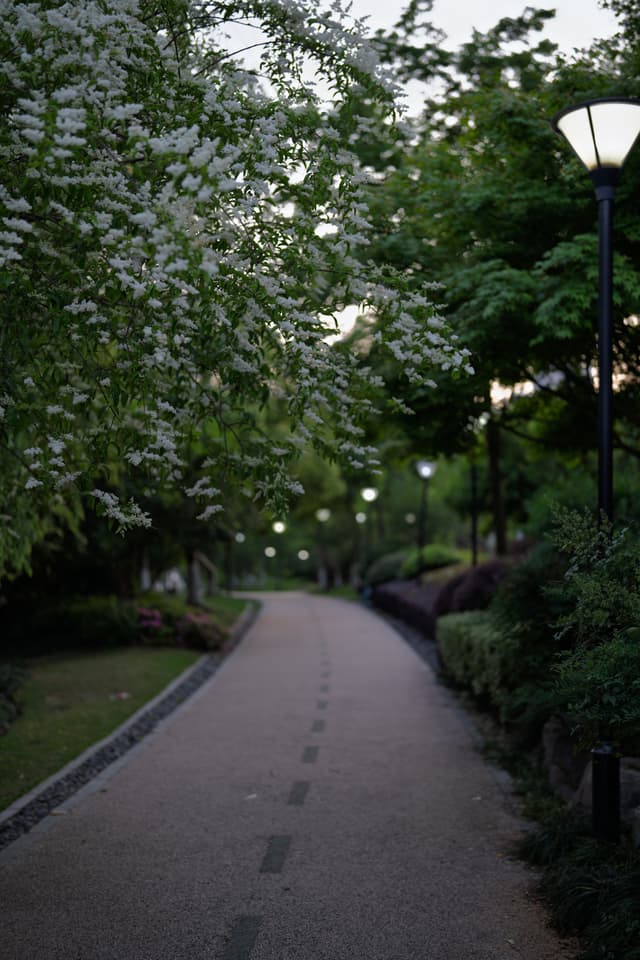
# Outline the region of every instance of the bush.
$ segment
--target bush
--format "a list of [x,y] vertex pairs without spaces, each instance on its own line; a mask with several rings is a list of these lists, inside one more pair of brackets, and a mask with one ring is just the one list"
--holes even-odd
[[446,567],[461,562],[460,554],[448,547],[436,544],[430,544],[419,550],[415,547],[406,555],[399,574],[405,578],[412,578],[417,576],[421,573]]
[[182,594],[149,591],[136,595],[135,600],[136,607],[154,609],[161,614],[163,621],[170,625],[173,625],[184,615],[188,608],[185,598]]
[[6,732],[9,727],[17,717],[20,711],[15,695],[27,676],[26,671],[18,665],[3,661],[0,665],[0,735]]
[[92,596],[86,597],[70,596],[54,604],[47,604],[32,610],[20,609],[13,618],[7,622],[4,642],[11,652],[21,655],[29,655],[70,648],[92,648],[134,644],[137,640],[137,626],[135,613],[131,607],[114,596]]
[[[514,678],[505,678],[506,684],[499,707],[499,719],[509,732],[514,747],[525,748],[533,747],[539,740],[544,726],[554,713],[562,710],[563,703],[553,682],[547,678],[521,682],[512,689],[509,689],[509,680]],[[513,651],[515,662],[519,660],[517,648]]]
[[516,744],[523,746],[533,745],[540,734],[544,723],[562,704],[552,680],[554,664],[561,648],[554,623],[567,606],[561,594],[549,595],[550,587],[560,581],[566,565],[551,544],[543,543],[534,547],[527,557],[512,567],[500,581],[488,608],[496,632],[501,636],[500,651],[501,656],[499,694],[495,704],[498,708],[500,721],[508,728]]
[[554,540],[561,551],[570,558],[561,591],[566,608],[559,620],[559,634],[566,648],[599,645],[614,638],[630,628],[640,625],[640,539],[627,528],[615,534],[604,522],[598,526],[589,512],[558,510]]
[[505,561],[499,560],[493,560],[470,569],[450,578],[442,587],[436,600],[435,611],[438,616],[448,613],[485,609],[489,604],[497,589],[509,569]]
[[178,640],[183,646],[193,649],[208,651],[220,649],[226,640],[226,633],[211,615],[205,612],[187,612],[178,622],[176,626]]
[[570,716],[582,742],[588,744],[600,738],[624,741],[638,737],[640,729],[640,539],[626,528],[614,534],[604,520],[598,528],[589,512],[559,510],[555,538],[558,547],[570,558],[560,594],[566,607],[558,621],[557,642],[566,649],[557,667],[557,692],[566,704]]
[[498,631],[490,614],[485,611],[470,611],[465,613],[451,614],[439,618],[437,628],[437,640],[444,671],[455,683],[469,690],[477,697],[495,706],[501,703],[505,672],[508,672],[512,646]]
[[507,630],[518,629],[529,647],[557,649],[554,639],[557,620],[566,607],[566,603],[559,594],[550,594],[549,589],[551,585],[562,581],[566,566],[557,549],[549,542],[543,542],[533,547],[526,557],[514,565],[498,586],[491,603],[491,610],[500,626]]
[[155,644],[176,644],[192,649],[208,651],[218,649],[224,644],[227,634],[212,613],[202,609],[188,606],[184,598],[179,595],[163,593],[146,593],[138,596],[136,608],[142,638]]
[[120,600],[114,596],[69,597],[54,604],[44,605],[28,612],[24,608],[14,611],[11,619],[7,618],[3,624],[3,646],[11,654],[24,656],[77,648],[93,649],[137,644],[178,645],[200,650],[218,649],[226,638],[226,633],[213,613],[189,607],[182,596],[160,593],[144,593],[133,602]]
[[437,627],[437,641],[445,674],[458,685],[468,690],[486,706],[492,708],[499,720],[510,732],[515,746],[529,747],[536,742],[546,721],[558,706],[558,697],[549,679],[528,679],[522,668],[522,639],[517,632],[509,632],[500,627],[491,611],[470,611],[439,617]]
[[367,569],[364,576],[364,582],[370,586],[375,586],[381,583],[401,578],[403,565],[407,556],[407,550],[401,550],[378,557]]
[[599,739],[635,740],[640,734],[640,629],[634,628],[621,637],[617,637],[592,649],[579,649],[566,656],[558,668],[558,690],[567,704],[567,712],[582,745],[591,746]]

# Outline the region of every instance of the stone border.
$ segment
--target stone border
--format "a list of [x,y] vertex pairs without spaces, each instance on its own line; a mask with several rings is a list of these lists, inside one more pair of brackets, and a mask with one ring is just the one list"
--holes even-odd
[[261,605],[251,600],[231,629],[228,640],[220,652],[204,655],[104,739],[91,746],[71,762],[0,812],[0,851],[31,830],[34,826],[105,769],[134,747],[164,719],[191,697],[217,670],[253,624]]

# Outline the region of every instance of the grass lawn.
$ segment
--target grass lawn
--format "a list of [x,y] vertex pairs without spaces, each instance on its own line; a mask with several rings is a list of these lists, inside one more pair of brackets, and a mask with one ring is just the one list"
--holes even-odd
[[[199,658],[199,652],[167,648],[133,647],[82,654],[75,652],[56,654],[24,661],[30,677],[17,694],[24,712],[0,739],[0,810],[72,760],[93,743],[103,738],[160,691],[174,678]],[[116,699],[119,693],[130,694],[126,699]]]

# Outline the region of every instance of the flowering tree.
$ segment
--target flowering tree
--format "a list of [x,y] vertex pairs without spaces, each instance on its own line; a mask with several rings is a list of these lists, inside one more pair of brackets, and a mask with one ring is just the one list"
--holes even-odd
[[[359,420],[369,408],[371,373],[344,345],[327,345],[340,304],[360,302],[376,313],[375,332],[416,380],[426,368],[464,366],[467,362],[424,293],[403,290],[400,280],[354,256],[369,230],[360,190],[365,179],[348,147],[367,125],[358,106],[374,102],[393,114],[393,89],[364,38],[364,23],[347,19],[336,0],[325,13],[296,0],[35,0],[0,0],[0,151],[4,174],[0,192],[0,287],[3,316],[0,331],[0,467],[2,474],[0,574],[21,569],[51,516],[93,501],[122,528],[152,522],[137,503],[112,492],[129,477],[137,490],[174,486],[200,502],[203,520],[222,508],[230,484],[278,509],[295,488],[287,468],[307,443],[356,467],[369,463],[375,452],[363,444]],[[261,64],[252,71],[243,66],[220,31],[238,20],[257,32]],[[260,428],[260,409],[275,393],[286,403],[292,432],[275,446]],[[194,442],[203,450],[195,479],[184,471]],[[331,104],[321,98],[305,76],[312,75],[331,88]]]

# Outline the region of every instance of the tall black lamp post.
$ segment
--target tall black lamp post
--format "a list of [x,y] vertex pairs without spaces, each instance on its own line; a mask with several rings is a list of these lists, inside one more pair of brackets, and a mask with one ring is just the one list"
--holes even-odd
[[423,481],[418,519],[417,536],[417,544],[418,550],[422,550],[426,541],[427,498],[429,481],[436,469],[436,465],[433,461],[421,460],[416,463],[416,469],[419,476]]
[[562,111],[553,118],[552,125],[568,142],[587,169],[594,183],[599,212],[599,273],[598,344],[599,380],[598,401],[598,486],[599,508],[611,522],[613,515],[612,466],[612,285],[613,276],[612,233],[614,196],[622,167],[640,132],[640,101],[618,98],[603,98],[583,102]]
[[[603,512],[611,523],[613,516],[613,499],[612,332],[613,276],[612,233],[614,196],[622,167],[640,132],[640,101],[620,98],[602,98],[579,103],[560,112],[552,119],[552,127],[566,139],[588,171],[594,183],[599,212],[599,291],[598,314],[598,499],[599,517]],[[620,818],[620,804],[619,755],[611,744],[601,744],[592,751],[593,799],[593,832],[596,837],[616,842],[619,838]]]

